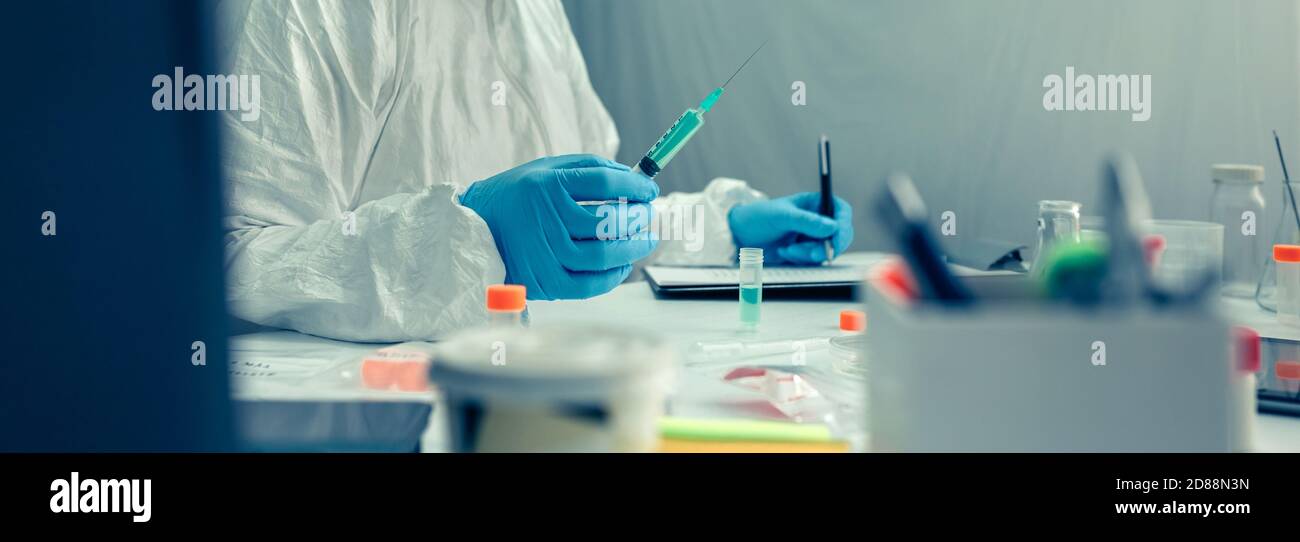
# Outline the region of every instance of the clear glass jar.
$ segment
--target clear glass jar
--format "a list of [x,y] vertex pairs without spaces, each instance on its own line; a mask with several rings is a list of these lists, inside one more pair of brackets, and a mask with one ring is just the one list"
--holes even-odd
[[1261,189],[1265,172],[1260,166],[1220,164],[1213,166],[1212,175],[1215,186],[1210,205],[1210,221],[1224,225],[1223,265],[1222,274],[1224,295],[1248,298],[1255,293],[1257,285],[1268,259],[1266,236],[1260,230],[1265,217],[1265,201]]
[[1039,202],[1038,239],[1034,262],[1031,271],[1031,275],[1039,276],[1043,270],[1043,266],[1047,254],[1059,243],[1065,242],[1076,243],[1080,241],[1080,212],[1081,204],[1077,202],[1060,200],[1044,200]]

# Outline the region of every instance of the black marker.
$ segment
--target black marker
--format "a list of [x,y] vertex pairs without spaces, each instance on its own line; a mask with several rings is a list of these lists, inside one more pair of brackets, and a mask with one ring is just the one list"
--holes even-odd
[[[819,145],[820,206],[819,210],[820,214],[833,220],[835,218],[834,203],[831,180],[830,144],[827,136],[823,134],[820,138]],[[826,257],[825,264],[829,264],[835,257],[834,251],[830,238],[824,240],[824,246]]]

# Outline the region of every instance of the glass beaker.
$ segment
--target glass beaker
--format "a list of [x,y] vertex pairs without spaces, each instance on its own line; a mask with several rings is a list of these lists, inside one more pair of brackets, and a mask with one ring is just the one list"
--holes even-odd
[[1300,216],[1297,212],[1297,202],[1296,197],[1300,195],[1300,186],[1296,186],[1297,183],[1284,181],[1281,196],[1282,217],[1268,247],[1263,265],[1263,270],[1256,288],[1255,299],[1259,306],[1269,311],[1276,311],[1276,265],[1272,257],[1272,247],[1276,245],[1295,245],[1300,244]]
[[1033,265],[1031,269],[1031,275],[1035,277],[1041,275],[1046,255],[1059,243],[1076,243],[1080,241],[1080,212],[1081,204],[1077,202],[1060,200],[1044,200],[1039,202],[1039,216],[1037,225],[1038,233],[1038,242]]
[[1164,249],[1154,258],[1151,273],[1156,284],[1171,291],[1180,292],[1190,291],[1207,271],[1212,271],[1217,279],[1221,278],[1224,261],[1224,226],[1220,223],[1183,220],[1156,220],[1146,220],[1142,225],[1148,233],[1163,238]]

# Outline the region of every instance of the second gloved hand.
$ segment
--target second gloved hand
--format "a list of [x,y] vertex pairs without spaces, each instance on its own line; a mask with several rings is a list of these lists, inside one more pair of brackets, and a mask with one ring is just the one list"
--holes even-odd
[[528,298],[541,300],[585,298],[607,292],[622,282],[632,270],[632,263],[650,254],[657,244],[645,229],[618,227],[619,236],[609,239],[609,214],[578,205],[578,201],[628,200],[626,216],[637,217],[633,224],[649,224],[652,210],[649,204],[659,193],[658,185],[645,176],[630,171],[628,167],[594,155],[569,155],[537,159],[471,185],[461,199],[461,204],[475,211],[487,223],[506,269],[506,282],[526,286]]
[[764,259],[768,262],[780,264],[820,264],[826,260],[824,241],[830,239],[835,255],[841,254],[847,250],[853,239],[852,210],[850,205],[839,197],[834,198],[835,219],[828,218],[817,213],[821,195],[817,192],[805,192],[781,198],[756,202],[737,206],[728,213],[728,221],[737,247],[764,248]]

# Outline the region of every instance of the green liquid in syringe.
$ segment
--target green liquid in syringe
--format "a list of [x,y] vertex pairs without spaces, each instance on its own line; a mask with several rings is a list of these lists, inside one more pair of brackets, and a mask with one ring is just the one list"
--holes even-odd
[[762,297],[762,287],[740,287],[740,320],[743,325],[751,327],[757,326],[760,320],[760,313]]

